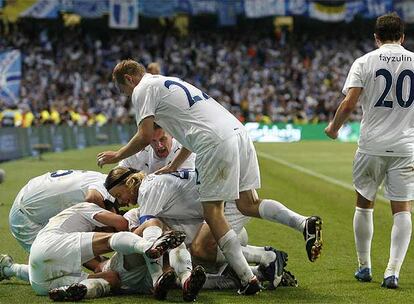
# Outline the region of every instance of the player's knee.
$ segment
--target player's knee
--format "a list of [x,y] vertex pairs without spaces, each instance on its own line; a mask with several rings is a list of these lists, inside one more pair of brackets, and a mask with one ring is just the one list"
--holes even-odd
[[215,258],[217,254],[217,245],[215,241],[213,240],[202,240],[200,241],[196,241],[192,243],[191,248],[191,255],[195,257],[204,260],[210,260],[215,259]]

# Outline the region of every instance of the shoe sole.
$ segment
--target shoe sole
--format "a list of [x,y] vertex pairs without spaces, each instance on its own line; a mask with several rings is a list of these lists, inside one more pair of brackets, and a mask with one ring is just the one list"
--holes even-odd
[[176,286],[175,285],[177,277],[176,273],[172,270],[169,271],[164,273],[161,277],[159,282],[157,282],[158,287],[156,289],[160,289],[160,292],[156,292],[154,289],[154,298],[158,300],[165,300],[167,296],[169,290]]
[[320,257],[321,252],[323,243],[322,238],[322,221],[323,220],[319,219],[315,222],[315,241],[311,249],[311,257],[310,261],[313,262],[318,258]]
[[200,291],[204,285],[206,281],[206,274],[204,268],[201,266],[196,266],[192,272],[190,279],[191,279],[187,292],[183,292],[183,300],[187,302],[191,302],[195,301]]
[[186,236],[184,232],[178,231],[172,231],[167,234],[162,235],[161,237],[164,237],[164,240],[155,247],[154,248],[152,247],[145,252],[146,256],[150,258],[151,259],[157,259],[161,257],[167,250],[176,248],[177,247],[184,241]]
[[[14,261],[12,257],[8,255],[4,254],[3,254],[1,255],[0,256],[0,264],[2,263],[4,259],[9,258],[10,258],[12,265],[14,262]],[[10,278],[5,276],[3,272],[3,268],[1,265],[0,268],[0,282],[4,280],[9,280]],[[4,267],[8,267],[9,266],[4,266]]]

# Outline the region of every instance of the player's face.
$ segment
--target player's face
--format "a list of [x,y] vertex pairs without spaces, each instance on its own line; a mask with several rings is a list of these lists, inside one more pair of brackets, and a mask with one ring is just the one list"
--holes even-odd
[[137,195],[138,195],[137,191],[133,191],[136,193],[131,192],[126,185],[118,185],[114,187],[108,192],[113,196],[113,197],[117,199],[120,206],[136,205],[137,201]]
[[154,132],[152,140],[150,144],[154,151],[158,158],[166,158],[169,154],[171,150],[172,146],[172,137],[163,130],[161,129],[155,129]]

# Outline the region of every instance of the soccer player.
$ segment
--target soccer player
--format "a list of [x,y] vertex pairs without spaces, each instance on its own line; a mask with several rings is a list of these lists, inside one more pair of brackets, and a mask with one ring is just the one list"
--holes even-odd
[[[175,139],[156,124],[154,124],[154,133],[150,145],[145,148],[141,151],[119,162],[118,166],[128,168],[132,168],[140,171],[144,171],[146,174],[153,173],[168,164],[171,163],[182,147]],[[180,167],[179,169],[194,169],[195,163],[195,155],[193,152]]]
[[185,237],[185,233],[169,231],[165,233],[152,243],[146,241],[134,233],[128,232],[109,233],[101,232],[94,232],[96,227],[112,227],[117,231],[128,230],[127,220],[121,216],[89,203],[80,203],[66,209],[50,219],[48,223],[38,234],[32,246],[29,259],[29,273],[30,283],[36,294],[41,295],[49,294],[50,298],[56,301],[70,300],[72,301],[84,298],[92,298],[107,295],[111,289],[119,287],[119,279],[117,274],[113,272],[104,272],[96,274],[87,274],[82,271],[82,264],[92,259],[96,256],[113,251],[127,255],[137,253],[154,259],[162,256],[167,250],[175,248],[181,244]]
[[359,142],[353,165],[353,181],[357,196],[353,225],[359,267],[355,274],[357,280],[367,282],[372,281],[371,258],[371,243],[373,235],[373,211],[376,194],[379,186],[384,181],[385,197],[390,200],[394,221],[391,233],[390,257],[384,274],[383,287],[394,289],[398,287],[398,278],[410,241],[412,228],[411,217],[411,201],[414,197],[414,175],[413,164],[414,142],[414,121],[411,107],[414,100],[414,53],[407,50],[401,45],[404,40],[404,24],[396,12],[378,17],[376,21],[374,37],[378,48],[355,60],[350,70],[342,91],[346,96],[340,104],[333,120],[324,131],[332,139],[337,138],[339,130],[360,101],[363,112]]
[[94,203],[104,208],[106,203],[110,202],[111,198],[104,186],[106,175],[98,172],[81,170],[59,170],[54,172],[49,172],[30,180],[19,192],[13,204],[9,214],[9,221],[11,233],[16,239],[26,252],[30,252],[30,248],[37,234],[47,223],[50,218],[66,208],[80,202],[87,202]]
[[98,166],[111,163],[115,163],[140,151],[151,142],[154,121],[184,146],[175,159],[162,172],[174,172],[192,152],[196,153],[196,167],[199,173],[200,193],[204,216],[219,246],[230,265],[237,273],[242,283],[239,294],[256,294],[260,289],[260,284],[250,269],[248,264],[242,253],[241,247],[236,234],[230,227],[224,216],[224,201],[236,200],[238,209],[245,215],[258,217],[289,225],[304,234],[308,258],[313,262],[318,256],[322,245],[321,232],[322,220],[318,217],[307,218],[292,211],[277,201],[266,199],[259,199],[255,189],[260,188],[260,174],[254,146],[243,125],[223,107],[205,93],[188,83],[177,78],[146,74],[144,66],[132,60],[124,60],[117,64],[113,72],[113,78],[122,92],[131,96],[138,126],[138,131],[128,144],[117,151],[100,152],[97,156]]

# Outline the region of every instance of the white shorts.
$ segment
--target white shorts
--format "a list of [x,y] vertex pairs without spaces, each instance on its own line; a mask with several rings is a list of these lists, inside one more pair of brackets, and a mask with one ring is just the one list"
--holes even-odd
[[[50,289],[68,285],[80,282],[88,277],[88,274],[82,271],[82,264],[93,258],[92,241],[94,232],[55,233],[49,232],[45,232],[39,234],[32,246],[29,258],[29,277],[32,287],[38,295],[46,295]],[[92,257],[89,255],[92,251]]]
[[376,156],[357,152],[355,155],[353,167],[353,181],[356,191],[365,198],[371,201],[375,200],[377,191],[382,182],[384,181],[384,197],[390,200],[397,201],[409,201],[414,199],[414,157],[404,157]]
[[177,231],[181,231],[185,232],[186,236],[184,242],[187,247],[190,247],[193,240],[197,234],[200,228],[204,222],[202,219],[190,219],[186,220],[178,219],[165,218],[161,218],[161,219],[167,226],[173,230]]
[[235,234],[239,234],[250,219],[250,217],[248,217],[242,214],[238,209],[235,201],[229,201],[225,203],[225,208],[224,213],[227,220],[232,229],[237,233]]
[[153,282],[145,261],[143,256],[138,254],[124,255],[116,252],[105,264],[102,270],[105,271],[116,271],[119,275],[121,282],[121,293],[127,293],[150,294],[153,287]]
[[24,209],[20,207],[20,203],[24,193],[25,188],[23,188],[18,194],[13,204],[9,214],[9,225],[11,233],[13,236],[28,254],[32,245],[38,233],[44,226],[40,224],[36,223],[29,219]]
[[225,140],[218,145],[203,153],[198,153],[196,157],[196,167],[199,174],[199,189],[201,202],[210,201],[227,201],[234,200],[239,198],[239,192],[260,188],[260,173],[255,148],[247,132],[242,129],[240,132]]

